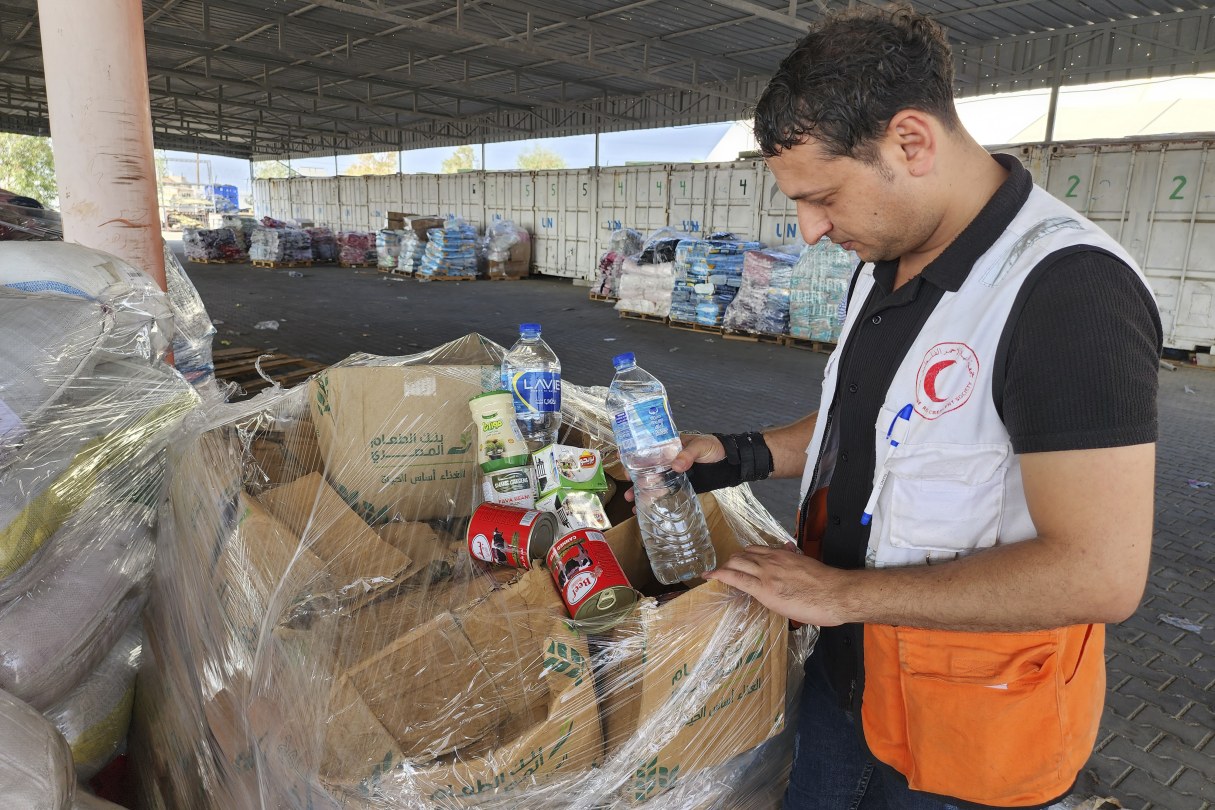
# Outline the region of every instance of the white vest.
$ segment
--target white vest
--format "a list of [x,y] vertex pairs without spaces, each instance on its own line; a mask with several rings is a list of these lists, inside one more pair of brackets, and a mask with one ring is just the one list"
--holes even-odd
[[[991,248],[978,259],[958,292],[945,292],[896,371],[875,425],[876,462],[871,532],[866,558],[867,567],[916,565],[954,558],[979,549],[1031,539],[1036,534],[1023,491],[1020,463],[993,402],[993,362],[1014,301],[1030,272],[1053,251],[1082,244],[1109,252],[1131,267],[1147,287],[1147,280],[1126,251],[1105,232],[1035,185],[1021,210]],[[838,344],[826,365],[819,416],[809,447],[802,483],[803,504],[807,492],[830,485],[838,436],[830,430],[832,408],[838,382],[838,360],[874,284],[872,263],[861,267]],[[908,403],[914,408],[909,420],[896,418]]]

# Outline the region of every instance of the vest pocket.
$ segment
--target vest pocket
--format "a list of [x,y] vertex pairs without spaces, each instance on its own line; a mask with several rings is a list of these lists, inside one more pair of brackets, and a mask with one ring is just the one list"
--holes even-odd
[[[1067,772],[1068,762],[1064,714],[1060,701],[1059,652],[1060,630],[1019,633],[975,633],[870,626],[866,628],[866,691],[862,714],[867,738],[875,755],[900,770],[914,789],[1000,806],[1030,805],[1050,800],[1067,790],[1075,774]],[[903,711],[891,713],[890,700],[868,701],[872,690],[897,692]],[[889,636],[874,646],[882,661],[871,658],[869,630]],[[898,658],[879,655],[883,647]]]
[[1005,492],[1006,461],[1010,452],[1007,445],[904,444],[895,449],[888,461],[889,510],[880,535],[892,548],[924,553],[917,560],[898,553],[891,562],[910,563],[951,558],[960,553],[994,546],[999,539]]

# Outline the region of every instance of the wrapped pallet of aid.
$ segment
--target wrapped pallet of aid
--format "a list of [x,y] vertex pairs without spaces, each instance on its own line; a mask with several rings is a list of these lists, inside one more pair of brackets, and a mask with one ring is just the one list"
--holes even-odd
[[836,342],[842,328],[848,287],[858,262],[857,256],[823,237],[815,244],[805,246],[791,272],[789,335],[795,338],[815,341]]
[[659,319],[667,318],[671,308],[672,290],[675,278],[675,257],[676,247],[681,240],[691,237],[667,226],[652,232],[645,240],[639,253],[627,257],[623,260],[617,288],[618,299],[614,308],[625,314],[650,316]]
[[[790,674],[804,652],[784,621],[747,597],[710,582],[664,589],[655,582],[621,490],[612,504],[616,527],[555,534],[553,518],[535,510],[483,503],[480,432],[469,403],[499,388],[502,347],[472,335],[418,355],[394,359],[355,355],[293,390],[272,390],[246,402],[209,408],[193,436],[173,446],[167,511],[173,542],[163,544],[147,617],[147,640],[137,693],[133,754],[143,805],[150,808],[578,808],[766,808],[776,803],[792,746],[783,729]],[[785,533],[744,487],[703,502],[721,557],[745,543],[782,543]],[[584,446],[600,457],[616,457],[602,390],[565,383],[562,446]],[[495,557],[489,540],[501,534],[514,552]]]
[[600,257],[596,279],[592,285],[591,292],[611,299],[618,298],[618,286],[625,259],[630,256],[638,254],[642,249],[642,237],[640,233],[630,228],[622,228],[613,231],[609,240],[608,250]]
[[117,650],[141,643],[133,628],[145,602],[155,546],[155,515],[164,479],[164,448],[200,401],[198,393],[165,359],[185,295],[167,296],[145,274],[111,256],[72,244],[27,242],[0,245],[0,689],[50,716],[66,737],[79,772],[90,776],[122,748],[130,713],[133,666],[119,672],[112,662]]
[[792,268],[799,258],[793,247],[749,251],[744,254],[741,283],[737,293],[726,309],[722,322],[723,327],[732,331],[752,334],[783,335],[788,333]]

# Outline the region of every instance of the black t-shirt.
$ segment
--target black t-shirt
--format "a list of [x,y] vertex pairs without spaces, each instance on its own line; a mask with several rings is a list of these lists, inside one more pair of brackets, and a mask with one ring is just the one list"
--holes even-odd
[[[995,404],[1010,434],[1014,452],[1022,453],[1123,446],[1156,441],[1157,428],[1156,398],[1162,331],[1158,312],[1149,292],[1131,269],[1110,254],[1082,247],[1056,254],[1033,270],[1019,292],[993,364]],[[892,379],[921,328],[946,291],[958,291],[976,261],[991,247],[1022,207],[1033,186],[1029,173],[1014,157],[998,156],[1010,175],[964,232],[916,277],[894,291],[897,261],[878,263],[873,270],[875,283],[867,300],[849,303],[863,308],[840,357],[832,430],[838,435],[838,453],[827,500],[827,524],[823,542],[823,562],[841,568],[863,568],[870,528],[860,523],[876,466],[873,427]],[[824,629],[819,644],[841,702],[859,709],[862,651],[859,625]]]

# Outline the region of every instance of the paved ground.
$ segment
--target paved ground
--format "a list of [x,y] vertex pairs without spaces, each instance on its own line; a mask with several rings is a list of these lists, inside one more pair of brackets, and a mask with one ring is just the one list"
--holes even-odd
[[[187,265],[218,327],[217,344],[261,347],[329,363],[358,350],[389,355],[414,353],[474,331],[509,346],[519,321],[538,320],[563,363],[564,376],[574,383],[607,385],[612,375],[610,357],[621,351],[636,351],[640,364],[666,382],[679,428],[734,432],[786,423],[815,408],[825,356],[783,347],[738,342],[617,317],[608,304],[587,301],[586,289],[558,280],[530,279],[516,282],[420,283],[375,273],[327,267],[306,268],[298,279],[287,272],[231,265]],[[1210,810],[1215,807],[1215,559],[1215,487],[1193,488],[1189,481],[1215,481],[1215,372],[1185,367],[1161,373],[1157,517],[1152,573],[1143,604],[1133,619],[1109,629],[1109,698],[1097,748],[1082,778],[1082,793],[1114,797],[1133,810]],[[788,528],[796,505],[796,481],[756,484],[756,494]],[[1162,616],[1201,626],[1197,631],[1168,624]],[[277,319],[278,330],[256,330],[256,322]]]

